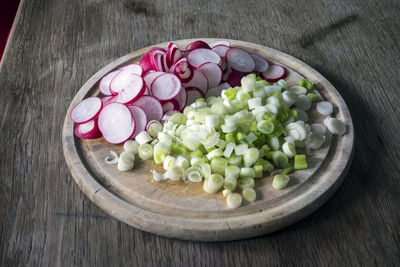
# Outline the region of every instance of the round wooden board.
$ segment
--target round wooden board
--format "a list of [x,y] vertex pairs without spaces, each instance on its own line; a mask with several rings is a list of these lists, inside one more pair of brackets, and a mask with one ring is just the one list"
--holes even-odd
[[[109,64],[90,78],[73,99],[65,118],[62,139],[65,158],[75,180],[89,198],[110,215],[136,228],[163,236],[190,240],[209,241],[218,241],[248,238],[271,232],[296,222],[313,212],[332,196],[343,180],[351,163],[353,151],[354,133],[352,121],[348,108],[337,90],[319,73],[304,63],[286,54],[263,46],[241,41],[229,40],[234,47],[240,47],[263,56],[271,62],[277,62],[287,68],[289,74],[286,80],[290,86],[296,84],[300,78],[305,77],[314,81],[316,88],[323,98],[333,103],[335,107],[335,115],[347,125],[347,133],[340,137],[327,134],[327,141],[324,146],[307,157],[310,168],[292,174],[289,186],[283,190],[274,190],[271,185],[272,177],[266,177],[256,180],[257,201],[250,204],[246,203],[237,209],[228,209],[221,194],[208,194],[203,191],[200,183],[188,183],[167,181],[163,182],[153,182],[150,170],[154,168],[160,171],[160,166],[154,165],[152,161],[144,162],[136,158],[134,170],[127,172],[119,172],[116,167],[105,164],[104,159],[112,149],[118,153],[123,151],[122,145],[108,144],[103,138],[92,140],[84,140],[74,137],[74,125],[69,116],[71,110],[78,102],[87,97],[99,94],[98,85],[101,78],[109,72],[121,66],[139,61],[140,58],[150,47],[133,52]],[[314,109],[309,115],[312,122],[322,122],[323,118]],[[181,40],[175,42],[183,49],[191,40]],[[209,43],[219,39],[201,39]],[[155,46],[166,47],[167,42]]]

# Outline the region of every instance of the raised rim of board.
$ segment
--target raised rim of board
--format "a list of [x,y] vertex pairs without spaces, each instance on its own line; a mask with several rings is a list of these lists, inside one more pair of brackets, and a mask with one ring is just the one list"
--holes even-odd
[[167,47],[167,42],[154,45],[132,52],[114,61],[103,68],[90,78],[77,93],[70,105],[64,121],[62,139],[64,156],[73,177],[83,192],[98,206],[112,216],[136,228],[166,237],[202,241],[219,241],[234,240],[252,237],[272,232],[285,227],[305,217],[313,212],[329,199],[338,188],[346,175],[351,164],[354,147],[354,130],[350,113],[342,97],[330,82],[315,70],[303,62],[282,52],[263,46],[247,42],[227,39],[199,38],[173,41],[181,46],[195,40],[203,40],[208,43],[220,40],[227,40],[234,46],[248,48],[268,53],[268,58],[294,70],[303,76],[314,81],[318,90],[324,97],[328,94],[334,100],[339,112],[338,114],[348,128],[346,134],[336,140],[336,151],[331,149],[328,153],[330,160],[323,163],[327,171],[309,183],[305,183],[302,193],[295,196],[287,201],[276,206],[253,214],[224,218],[193,218],[169,216],[140,208],[120,198],[101,184],[83,162],[78,151],[74,134],[74,125],[69,116],[71,110],[80,100],[86,97],[89,92],[104,75],[116,68],[145,53],[149,48],[156,46]]

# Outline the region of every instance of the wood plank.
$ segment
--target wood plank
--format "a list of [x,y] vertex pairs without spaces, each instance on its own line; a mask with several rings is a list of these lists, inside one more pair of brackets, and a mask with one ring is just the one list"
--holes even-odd
[[[0,254],[1,265],[102,265],[106,266],[131,265],[163,265],[187,266],[210,265],[365,265],[394,266],[399,265],[400,240],[398,167],[400,143],[399,107],[400,67],[398,47],[400,32],[399,4],[395,1],[356,1],[333,0],[328,3],[321,1],[230,1],[226,0],[212,1],[116,1],[44,1],[22,1],[0,68],[0,148]],[[248,240],[215,244],[172,240],[141,232],[112,219],[89,201],[74,182],[63,159],[61,143],[62,120],[73,97],[86,80],[102,67],[125,54],[154,43],[194,37],[219,37],[244,40],[274,48],[300,59],[313,67],[329,80],[339,91],[348,105],[353,118],[357,138],[354,162],[344,183],[330,201],[311,216],[290,227],[269,235]],[[309,45],[302,46],[303,40],[308,40]]]

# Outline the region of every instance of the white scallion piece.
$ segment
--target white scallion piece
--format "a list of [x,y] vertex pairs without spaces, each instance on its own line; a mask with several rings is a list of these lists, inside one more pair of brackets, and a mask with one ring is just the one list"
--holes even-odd
[[274,165],[275,165],[279,168],[283,168],[287,167],[288,163],[288,158],[285,153],[284,153],[281,151],[275,151],[273,155],[273,161]]
[[205,120],[205,124],[207,127],[214,128],[218,126],[219,124],[219,116],[217,115],[206,115]]
[[282,149],[284,153],[285,153],[287,157],[291,158],[295,156],[296,154],[295,146],[294,143],[290,142],[286,142],[282,145]]
[[121,153],[119,158],[118,161],[118,169],[121,171],[127,171],[133,169],[135,157],[133,153],[128,151],[125,151]]
[[237,166],[227,166],[225,169],[225,177],[231,177],[235,179],[239,178],[240,174],[240,168]]
[[293,111],[294,109],[297,113],[297,120],[298,120],[302,121],[307,122],[309,118],[308,117],[307,113],[303,110],[299,108],[294,108]]
[[190,165],[188,159],[187,159],[181,155],[176,158],[175,165],[179,166],[185,170],[189,168]]
[[133,154],[137,154],[138,153],[139,143],[133,140],[129,140],[124,143],[124,149],[125,151],[129,151],[133,153]]
[[206,148],[204,149],[209,149],[215,146],[218,142],[220,138],[220,134],[217,132],[216,132],[212,134],[208,137],[206,139],[203,143],[203,146]]
[[247,201],[251,203],[255,201],[256,199],[256,193],[254,189],[252,188],[244,188],[242,192],[243,198]]
[[149,122],[146,127],[147,132],[153,137],[157,137],[158,132],[162,131],[163,126],[162,125],[159,121],[153,120]]
[[289,136],[286,136],[284,139],[285,141],[293,144],[294,145],[295,145],[295,141],[293,137]]
[[200,166],[202,173],[205,179],[208,179],[210,177],[211,173],[211,168],[209,164],[207,163],[201,163]]
[[306,111],[310,109],[311,105],[311,101],[309,97],[305,95],[299,95],[296,100],[295,106],[300,109]]
[[280,146],[279,139],[277,137],[273,137],[268,139],[268,144],[272,150],[278,150]]
[[308,90],[304,87],[300,86],[292,86],[287,89],[290,91],[291,91],[297,95],[306,95],[307,91]]
[[216,174],[212,174],[209,178],[204,181],[203,186],[204,191],[208,193],[215,193],[222,187],[224,183],[224,179],[222,175]]
[[254,188],[255,186],[255,182],[254,178],[250,177],[245,177],[238,179],[238,185],[239,189],[243,189],[242,190],[246,188]]
[[297,96],[294,92],[290,91],[284,91],[282,94],[282,100],[287,104],[290,106],[294,104],[295,102],[296,104]]
[[143,131],[139,133],[135,138],[136,141],[140,144],[148,143],[149,142],[153,140],[154,139],[150,136],[148,132],[144,131]]
[[226,141],[222,139],[219,139],[216,145],[218,147],[222,149],[224,149],[226,145]]
[[259,150],[256,148],[249,148],[244,155],[243,158],[244,163],[246,167],[251,167],[259,158],[259,154],[260,156]]
[[278,189],[276,190],[281,190],[285,188],[288,185],[289,181],[290,180],[288,175],[282,174],[277,174],[279,175],[275,175],[272,184],[273,188]]
[[232,193],[232,191],[228,189],[224,189],[222,192],[223,196],[226,197],[230,194]]
[[268,104],[264,106],[266,107],[265,108],[269,111],[274,114],[277,114],[278,112],[277,106],[272,104]]
[[222,126],[221,124],[221,128],[223,133],[227,133],[234,132],[236,129],[236,125],[229,125],[223,124]]
[[204,162],[203,161],[201,158],[197,157],[193,157],[192,159],[191,157],[190,164],[192,166],[201,166],[199,165]]
[[242,196],[240,194],[236,193],[232,193],[227,196],[226,201],[228,208],[234,209],[240,207],[242,203]]
[[196,183],[200,182],[202,181],[202,177],[201,170],[200,168],[196,166],[193,166],[189,168],[185,171],[185,173],[189,181]]
[[235,155],[244,155],[248,149],[248,144],[244,143],[245,144],[240,144],[235,146],[234,151],[235,149]]
[[325,136],[315,132],[312,132],[308,134],[306,140],[305,139],[306,145],[307,147],[311,149],[317,149],[321,148],[325,141]]
[[[262,106],[262,102],[261,97],[254,97],[256,98],[249,99],[248,102],[248,108],[251,110],[255,109],[257,107]],[[279,103],[279,100],[278,101]]]
[[281,92],[281,86],[277,85],[273,85],[271,86],[265,86],[264,88],[266,96],[270,96],[275,92]]
[[253,143],[258,138],[254,133],[250,132],[247,136],[246,138],[247,142]]
[[156,170],[152,170],[153,178],[154,181],[163,181],[167,179],[166,173],[161,173],[163,174],[158,173]]
[[254,168],[248,167],[244,167],[240,169],[240,177],[243,178],[249,177],[254,178],[255,176],[255,172]]
[[322,101],[317,103],[316,108],[319,113],[323,115],[330,115],[333,111],[333,106],[330,102],[326,101]]
[[170,155],[167,155],[164,160],[163,164],[163,168],[166,170],[168,170],[169,167],[175,164],[176,160],[176,158]]
[[276,83],[282,87],[282,88],[286,90],[287,88],[287,84],[285,80],[282,79],[280,80]]
[[324,123],[325,125],[332,134],[335,134],[342,135],[345,133],[346,129],[346,127],[343,122],[336,118],[329,118],[328,120],[324,120]]
[[150,144],[146,143],[140,145],[138,150],[138,154],[140,158],[140,159],[144,160],[148,160],[148,159],[152,158],[153,154],[153,148]]
[[173,140],[172,139],[169,135],[162,132],[159,132],[158,134],[158,138],[159,142],[163,142],[163,143],[171,145]]
[[168,179],[175,181],[178,181],[182,179],[184,173],[184,169],[176,164],[169,167],[166,173]]
[[223,152],[221,148],[216,148],[218,149],[215,149],[211,151],[207,154],[207,159],[210,160],[214,159],[215,158],[223,156]]
[[108,154],[105,158],[105,162],[110,165],[114,165],[117,164],[119,159],[117,153],[113,151],[110,151],[111,156],[109,155]]
[[323,124],[319,123],[314,123],[312,124],[311,125],[311,131],[314,132],[324,135],[326,134],[326,128]]
[[223,155],[225,158],[229,158],[231,155],[235,147],[235,143],[231,142],[229,143],[225,146],[225,149]]
[[274,96],[271,96],[266,99],[266,104],[268,105],[279,106],[279,100],[278,98]]

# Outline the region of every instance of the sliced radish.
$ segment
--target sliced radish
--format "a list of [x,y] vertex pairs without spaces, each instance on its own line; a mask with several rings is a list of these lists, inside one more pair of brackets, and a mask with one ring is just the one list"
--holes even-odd
[[187,62],[187,59],[185,58],[180,58],[172,65],[169,71],[169,72],[174,74],[178,76],[183,83],[188,82],[191,80],[194,74],[193,70],[191,68]]
[[183,85],[185,88],[190,87],[195,87],[201,90],[204,95],[207,92],[208,88],[208,81],[206,76],[199,70],[193,70],[193,75],[192,79],[188,82],[187,83],[183,83]]
[[131,83],[135,83],[141,80],[142,78],[136,74],[131,73],[128,71],[121,71],[113,78],[110,84],[110,90],[113,95],[116,95],[121,91],[127,87],[131,85]]
[[148,88],[147,84],[144,92],[143,95],[151,95],[149,87]]
[[135,131],[132,136],[131,139],[134,139],[138,133],[139,133],[145,130],[147,123],[147,117],[145,112],[140,107],[132,105],[128,105],[128,107],[130,110],[135,121],[136,126]]
[[218,65],[217,64],[208,62],[201,65],[196,69],[199,70],[206,76],[206,77],[208,81],[208,87],[214,87],[220,84],[222,79],[223,73],[221,67]]
[[245,73],[234,70],[232,70],[232,71],[229,76],[228,75],[227,81],[230,85],[231,87],[240,86],[241,84],[241,79],[247,74]]
[[166,101],[171,99],[177,96],[182,88],[182,84],[177,76],[169,73],[165,73],[165,74],[158,76],[153,82],[150,88],[151,94],[159,100],[162,101]]
[[169,69],[166,62],[166,56],[165,52],[158,50],[154,51],[153,51],[151,56],[150,57],[151,62],[154,70],[158,71],[162,71],[164,72],[168,70]]
[[107,96],[112,95],[112,92],[110,90],[110,84],[112,80],[121,70],[117,70],[112,72],[111,72],[104,76],[101,80],[99,84],[99,89],[102,94],[107,95]]
[[[176,99],[172,99],[162,104],[162,106],[164,114],[168,112],[169,111],[175,110],[179,111],[180,107],[180,106],[177,100]],[[184,91],[183,89],[182,91]]]
[[204,98],[205,95],[204,95],[202,91],[197,88],[193,87],[188,87],[187,89],[186,87],[187,96],[188,94],[187,105],[188,105],[192,104],[196,99],[200,98]]
[[227,51],[226,55],[226,59],[229,66],[233,69],[240,72],[249,73],[255,70],[255,63],[252,57],[244,50],[240,48],[231,48]]
[[208,90],[205,96],[207,98],[211,96],[213,96],[217,97],[221,96],[222,91],[227,89],[231,87],[228,83],[224,82],[226,83],[221,83],[221,84],[215,87],[208,89]]
[[143,71],[142,67],[138,64],[130,64],[128,65],[120,68],[120,70],[122,70],[127,71],[131,73],[136,74],[140,76],[141,76],[143,75]]
[[287,73],[285,68],[279,65],[275,64],[271,64],[267,70],[267,71],[261,73],[262,78],[267,81],[270,82],[276,82],[280,80],[285,78]]
[[103,106],[113,103],[116,103],[117,101],[117,96],[113,96],[107,100]]
[[221,57],[215,52],[209,49],[204,48],[201,48],[190,51],[187,56],[187,57],[189,64],[195,68],[196,68],[205,63],[208,62],[219,64],[221,63]]
[[165,49],[158,47],[154,47],[150,49],[149,49],[141,58],[139,63],[142,68],[144,73],[145,73],[148,71],[153,69],[153,68],[150,57],[153,51],[160,50],[165,52]]
[[174,99],[177,100],[177,101],[179,105],[179,111],[184,111],[182,110],[186,107],[187,103],[187,93],[185,89],[182,89],[180,92]]
[[232,69],[229,65],[227,65],[222,78],[222,81],[225,82],[227,81],[229,76],[233,70]]
[[166,55],[166,60],[168,67],[171,67],[181,56],[182,58],[182,53],[179,48],[175,43],[169,43],[167,48]]
[[221,59],[221,63],[220,66],[223,72],[225,72],[227,69],[227,63],[225,59]]
[[95,118],[99,113],[103,106],[102,100],[100,98],[96,97],[89,97],[79,102],[72,110],[70,116],[73,121],[78,124],[86,123],[87,122]]
[[161,103],[155,98],[151,96],[142,96],[141,98],[136,101],[131,105],[134,105],[140,107],[146,113],[148,121],[155,120],[160,121],[163,115],[163,112]]
[[210,47],[213,48],[219,45],[224,45],[229,47],[231,46],[230,42],[229,42],[225,40],[219,40],[221,41],[217,41],[209,44]]
[[75,135],[80,138],[85,139],[96,139],[102,136],[102,134],[99,129],[98,127],[97,120],[91,120],[91,121],[81,124],[77,125],[77,126],[75,129]]
[[108,100],[109,100],[115,96],[106,96],[102,98],[101,99],[101,100],[103,104],[103,106],[105,106]]
[[111,103],[103,108],[99,114],[98,123],[99,128],[103,136],[109,143],[116,144],[122,143],[129,139],[135,131],[135,121],[129,108],[123,104],[117,103]]
[[128,85],[118,93],[116,101],[120,103],[127,104],[133,102],[139,98],[144,94],[146,87],[146,85],[143,79],[139,76],[135,74],[133,74],[135,78],[136,79],[132,79],[131,83]]
[[226,56],[227,51],[231,48],[230,47],[225,45],[218,45],[214,47],[213,46],[212,51],[213,51],[217,53],[221,58],[225,58]]
[[207,49],[211,49],[209,45],[203,41],[199,40],[192,42],[185,47],[185,51],[190,51],[201,48]]
[[253,59],[255,62],[255,71],[260,72],[264,72],[268,69],[269,65],[268,61],[261,56],[257,54],[253,53],[250,53],[250,55]]
[[145,82],[147,87],[150,88],[152,83],[154,80],[155,79],[159,76],[165,73],[165,72],[150,71],[146,73],[143,78]]

